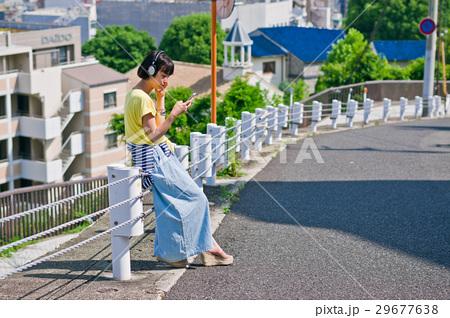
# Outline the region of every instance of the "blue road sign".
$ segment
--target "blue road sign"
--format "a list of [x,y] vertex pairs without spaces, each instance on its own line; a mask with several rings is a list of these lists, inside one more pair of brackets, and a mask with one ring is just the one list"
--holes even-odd
[[434,32],[436,28],[435,22],[432,19],[428,18],[423,18],[419,24],[419,26],[420,32],[426,35],[428,35]]

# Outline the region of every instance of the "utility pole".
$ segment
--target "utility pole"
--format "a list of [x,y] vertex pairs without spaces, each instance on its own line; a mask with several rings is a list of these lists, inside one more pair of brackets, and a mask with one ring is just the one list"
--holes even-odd
[[[427,103],[427,107],[423,107],[422,116],[425,117],[429,116],[429,101],[432,97],[434,93],[433,85],[434,79],[435,60],[436,50],[436,31],[435,31],[428,35],[427,36],[426,50],[425,61],[424,78],[423,83],[423,92],[422,97]],[[438,0],[429,0],[429,4],[428,17],[432,19],[436,24],[437,18],[438,4]]]
[[440,61],[441,43],[441,34],[442,4],[442,0],[439,0],[439,5],[438,9],[440,9],[439,12],[439,17],[437,23],[438,26],[437,31],[438,40],[437,41],[437,58],[436,75],[435,94],[435,95],[439,95],[439,82],[440,74],[439,65]]
[[217,41],[216,18],[216,0],[211,0],[211,123],[216,123],[216,97],[217,75],[216,71],[217,67]]

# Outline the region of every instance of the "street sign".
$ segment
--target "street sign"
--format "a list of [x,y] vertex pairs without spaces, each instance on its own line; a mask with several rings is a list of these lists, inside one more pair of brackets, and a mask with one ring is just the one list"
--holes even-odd
[[419,29],[422,34],[427,35],[428,35],[434,32],[436,28],[435,22],[431,19],[429,18],[425,18],[421,20],[419,24]]

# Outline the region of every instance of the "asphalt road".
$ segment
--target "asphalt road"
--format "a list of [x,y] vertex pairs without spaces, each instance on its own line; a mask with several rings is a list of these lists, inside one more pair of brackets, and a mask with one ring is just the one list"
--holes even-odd
[[220,245],[236,259],[234,265],[227,267],[202,267],[199,257],[163,299],[449,299],[450,281],[449,233],[450,189],[450,118],[413,121],[319,135],[290,145],[274,159],[241,190],[238,202],[231,206],[231,211],[224,219],[214,236]]

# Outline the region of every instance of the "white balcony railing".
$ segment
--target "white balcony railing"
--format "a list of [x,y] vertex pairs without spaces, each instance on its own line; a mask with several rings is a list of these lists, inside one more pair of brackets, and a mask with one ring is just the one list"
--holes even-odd
[[49,140],[61,136],[61,119],[59,116],[50,118],[40,118],[20,116],[19,127],[20,135],[25,137],[36,138],[45,140]]
[[69,96],[69,111],[70,113],[74,113],[79,112],[84,110],[84,95],[82,91],[70,91]]
[[78,133],[76,133],[72,134],[70,142],[70,154],[73,156],[75,156],[79,154],[84,153],[84,144],[85,146],[84,139],[84,133],[80,132]]
[[66,152],[68,156],[75,156],[79,154],[84,153],[84,133],[82,132],[74,132],[69,135],[69,136],[64,143],[61,148],[61,150]]
[[21,159],[21,173],[22,177],[30,180],[37,181],[45,183],[49,183],[57,181],[62,180],[62,160],[58,159],[53,161],[48,162],[34,161],[25,159]]

